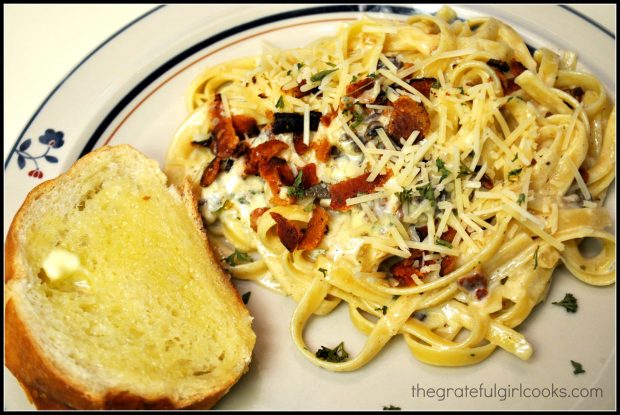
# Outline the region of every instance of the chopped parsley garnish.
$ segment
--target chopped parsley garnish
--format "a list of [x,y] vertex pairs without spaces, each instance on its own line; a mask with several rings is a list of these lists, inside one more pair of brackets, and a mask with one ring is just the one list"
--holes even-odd
[[393,405],[388,405],[390,406],[385,406],[384,405],[383,410],[401,410],[401,408]]
[[443,160],[438,158],[436,161],[436,164],[438,169],[441,174],[441,177],[440,182],[446,178],[450,175],[450,171],[445,167],[445,164]]
[[300,70],[304,65],[304,63],[297,63],[296,66],[297,64],[297,69]]
[[287,72],[287,76],[291,74],[291,70],[288,70]]
[[336,67],[336,65],[334,63],[330,62],[326,62],[327,65],[332,67]]
[[438,245],[444,246],[448,248],[452,248],[452,244],[448,241],[441,239],[437,239],[436,242],[437,246]]
[[235,266],[246,263],[252,262],[252,258],[246,253],[239,251],[235,249],[235,251],[230,255],[223,260],[227,263],[227,264],[231,266]]
[[401,296],[399,295],[393,295],[392,299],[395,300],[396,300]]
[[353,75],[351,82],[351,83],[356,82],[358,78],[357,77],[356,75]]
[[336,348],[332,349],[322,346],[315,354],[317,358],[330,362],[336,362],[336,363],[344,361],[348,359],[349,355],[344,348],[344,342],[341,342]]
[[360,125],[362,123],[363,119],[363,114],[360,112],[353,111],[352,113],[354,122],[349,126],[353,129]]
[[402,204],[413,201],[412,200],[412,189],[403,189],[403,191],[401,192],[396,193],[401,203]]
[[373,72],[374,73],[369,73],[368,76],[369,77],[373,79],[375,79],[379,76],[377,74]]
[[251,294],[251,292],[246,292],[246,293],[241,296],[243,297],[241,297],[244,304],[247,304],[250,298]]
[[517,200],[517,203],[520,205],[525,202],[525,194],[521,193],[520,195],[519,193],[519,196]]
[[248,204],[248,202],[246,198],[244,197],[246,196],[242,196],[237,199],[239,203],[244,204]]
[[437,206],[436,205],[436,201],[434,193],[434,189],[432,187],[430,183],[427,184],[423,186],[420,186],[416,187],[416,188],[421,196],[430,202],[433,207]]
[[513,159],[510,161],[514,161],[513,162],[517,160],[518,156],[518,153],[515,153],[515,155]]
[[461,163],[460,168],[458,175],[458,178],[461,178],[473,174],[473,171],[467,167],[464,163]]
[[284,105],[283,98],[284,97],[280,96],[275,106],[280,109],[284,108]]
[[314,203],[309,203],[305,208],[304,206],[304,211],[307,212],[312,212],[314,209]]
[[384,305],[384,306],[379,308],[375,308],[376,311],[382,311],[382,314],[385,315],[386,315],[388,308],[388,307]]
[[513,181],[517,180],[517,178],[522,171],[522,168],[518,168],[518,169],[511,170],[508,174],[508,179],[509,181]]
[[298,198],[301,198],[305,196],[305,190],[302,186],[302,171],[299,171],[295,179],[292,187],[289,187],[288,191],[288,195],[291,196]]
[[573,373],[576,374],[584,373],[586,372],[583,368],[582,364],[579,363],[572,360],[571,359],[571,363],[573,367]]
[[322,273],[324,277],[326,277],[327,271],[327,270],[323,268],[319,268],[318,271]]
[[211,213],[219,213],[223,211],[223,210],[227,210],[233,207],[233,203],[230,200],[226,199],[220,207]]
[[338,68],[333,68],[335,69],[324,70],[317,73],[311,76],[310,80],[313,82],[317,82],[320,81],[326,76],[338,70]]
[[538,265],[538,254],[540,246],[539,244],[536,249],[534,255],[534,270],[537,269]]
[[464,90],[463,87],[458,87],[455,89],[458,89],[460,93],[460,94],[464,94]]
[[432,89],[437,89],[441,88],[441,84],[439,80],[435,80],[431,86]]
[[571,293],[567,293],[562,301],[558,302],[552,302],[552,304],[557,305],[564,307],[565,307],[566,311],[569,312],[575,313],[576,312],[578,307],[577,300]]

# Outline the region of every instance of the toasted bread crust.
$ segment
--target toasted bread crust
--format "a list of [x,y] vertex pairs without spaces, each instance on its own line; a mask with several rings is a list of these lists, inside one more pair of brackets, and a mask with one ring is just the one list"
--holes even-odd
[[35,342],[27,326],[20,317],[13,300],[9,300],[5,308],[5,358],[5,365],[17,378],[23,386],[27,387],[31,392],[29,397],[36,403],[33,397],[45,402],[50,397],[55,400],[68,403],[73,407],[88,409],[95,409],[92,400],[85,394],[70,384],[68,379],[64,378],[44,356],[42,352]]
[[[110,151],[111,147],[104,147],[83,157],[65,173],[57,178],[40,184],[31,191],[15,216],[8,233],[5,248],[5,365],[18,380],[30,401],[39,409],[59,410],[68,409],[208,409],[221,399],[248,369],[247,364],[243,371],[207,394],[197,399],[176,401],[167,396],[146,398],[124,390],[108,390],[101,394],[90,392],[81,385],[74,384],[70,378],[56,368],[39,344],[19,310],[19,299],[11,297],[11,292],[6,285],[13,279],[24,278],[23,266],[19,262],[19,232],[23,226],[25,214],[41,195],[54,189],[56,185],[76,176],[80,165],[95,159],[103,152]],[[231,314],[244,315],[249,314],[239,294],[215,257],[205,233],[190,186],[186,186],[180,193],[188,212],[194,221],[204,243],[205,252],[214,271],[212,276],[228,287],[233,296],[234,310],[230,310]],[[131,146],[123,145],[127,150],[135,151]]]
[[73,408],[67,406],[59,402],[52,399],[44,393],[36,389],[28,387],[27,385],[21,384],[21,386],[25,392],[30,402],[34,403],[37,409],[48,410],[69,410]]
[[213,267],[222,283],[228,286],[235,294],[235,305],[244,311],[246,308],[241,296],[232,282],[230,276],[223,269],[215,256],[215,252],[212,247],[203,224],[202,216],[200,214],[197,208],[198,205],[195,193],[190,182],[186,179],[181,190],[177,188],[183,199],[189,215],[191,216],[196,226],[200,231],[200,236],[205,245],[205,251],[206,255]]

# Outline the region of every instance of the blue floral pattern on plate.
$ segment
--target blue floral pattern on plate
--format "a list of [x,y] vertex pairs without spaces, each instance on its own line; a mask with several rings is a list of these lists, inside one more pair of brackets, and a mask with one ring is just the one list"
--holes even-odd
[[64,144],[64,133],[60,131],[56,131],[52,129],[47,129],[43,135],[39,137],[38,142],[46,146],[44,151],[42,154],[35,156],[28,152],[32,144],[32,140],[29,138],[22,142],[17,149],[17,163],[19,168],[23,170],[26,165],[27,161],[33,162],[35,169],[28,171],[28,176],[40,179],[43,177],[43,172],[41,169],[37,160],[43,159],[49,163],[58,163],[58,158],[49,154],[50,150],[61,148]]

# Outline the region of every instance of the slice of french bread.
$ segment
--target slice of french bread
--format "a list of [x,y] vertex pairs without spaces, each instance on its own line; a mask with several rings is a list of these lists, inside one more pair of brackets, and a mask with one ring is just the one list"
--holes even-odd
[[40,409],[143,409],[210,408],[229,390],[248,369],[255,340],[251,318],[239,295],[210,249],[189,186],[181,191],[166,185],[166,177],[155,163],[128,145],[102,148],[83,157],[66,173],[33,189],[13,220],[5,244],[5,364],[17,378],[33,403]]

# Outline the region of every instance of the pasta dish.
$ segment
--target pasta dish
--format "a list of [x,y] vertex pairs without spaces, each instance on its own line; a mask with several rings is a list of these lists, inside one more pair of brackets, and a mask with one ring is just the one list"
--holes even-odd
[[[173,183],[192,185],[210,238],[234,278],[253,280],[298,302],[290,325],[293,340],[300,352],[317,366],[336,371],[353,371],[370,361],[394,335],[402,335],[415,358],[432,365],[459,366],[480,363],[498,347],[526,361],[534,350],[517,328],[546,296],[554,269],[561,264],[584,283],[601,286],[615,283],[615,237],[609,230],[613,219],[602,204],[615,175],[615,108],[599,79],[578,69],[576,53],[543,49],[531,50],[515,30],[494,18],[457,19],[454,11],[444,6],[436,15],[415,15],[404,21],[364,17],[341,26],[337,33],[298,49],[282,50],[266,44],[261,55],[219,64],[204,71],[191,85],[186,99],[190,115],[178,131],[167,153],[166,171]],[[341,303],[346,304],[353,324],[368,336],[362,351],[349,358],[344,350],[308,350],[303,331],[310,317],[327,315]],[[587,239],[597,241],[601,248],[595,256],[583,256],[580,244]]]

